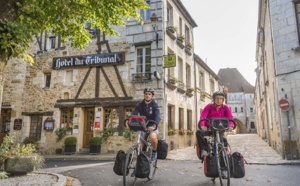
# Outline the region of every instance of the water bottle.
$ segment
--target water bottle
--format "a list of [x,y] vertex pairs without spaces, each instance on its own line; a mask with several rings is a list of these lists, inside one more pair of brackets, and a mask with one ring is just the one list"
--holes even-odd
[[216,155],[216,143],[214,143],[213,146],[213,151]]

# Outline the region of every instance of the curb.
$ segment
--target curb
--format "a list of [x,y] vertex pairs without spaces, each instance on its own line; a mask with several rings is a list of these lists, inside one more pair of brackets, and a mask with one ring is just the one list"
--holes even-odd
[[52,175],[56,176],[58,180],[57,181],[54,185],[55,186],[65,186],[66,184],[66,179],[67,181],[66,177],[60,174],[52,173],[45,172],[41,172],[33,171],[33,173],[40,174],[45,174]]

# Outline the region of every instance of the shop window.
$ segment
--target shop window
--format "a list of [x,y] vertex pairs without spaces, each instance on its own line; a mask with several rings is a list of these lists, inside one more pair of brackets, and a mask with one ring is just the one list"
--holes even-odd
[[61,112],[61,123],[60,127],[62,128],[66,128],[67,130],[72,131],[73,125],[73,118],[74,112],[73,108],[71,109],[62,109]]
[[2,108],[1,110],[1,114],[0,129],[0,133],[9,133],[10,131],[11,115],[11,109]]
[[31,118],[30,125],[30,131],[29,136],[32,137],[41,138],[41,133],[43,124],[42,119],[43,121],[43,115],[31,115],[30,120]]
[[134,109],[135,108],[125,108],[125,119],[130,117],[131,114]]
[[254,122],[250,122],[251,129],[254,129],[255,127]]
[[119,109],[117,108],[107,108],[106,110],[105,108],[104,124],[105,126],[104,127],[108,129],[111,128],[118,128],[119,122]]

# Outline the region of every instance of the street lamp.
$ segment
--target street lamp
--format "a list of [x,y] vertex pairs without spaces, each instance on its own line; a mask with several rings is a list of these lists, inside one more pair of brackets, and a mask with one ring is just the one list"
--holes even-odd
[[157,32],[158,26],[157,22],[158,24],[158,18],[156,14],[154,12],[150,18],[152,25],[152,27],[154,31],[156,34],[156,43],[158,46],[158,33]]

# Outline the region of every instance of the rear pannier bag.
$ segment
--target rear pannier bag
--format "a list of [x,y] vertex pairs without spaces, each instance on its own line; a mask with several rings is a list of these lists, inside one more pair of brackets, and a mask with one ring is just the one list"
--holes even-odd
[[122,150],[118,151],[118,152],[116,156],[115,162],[113,167],[113,171],[118,175],[122,176],[123,175],[123,171],[126,158],[126,153]]
[[211,153],[206,156],[204,156],[204,172],[206,177],[219,177],[218,170],[217,160],[217,156],[213,153]]
[[140,153],[137,158],[136,164],[136,168],[135,175],[137,178],[147,178],[150,174],[150,163],[146,155],[142,153]]
[[231,171],[231,177],[236,178],[243,178],[245,175],[245,162],[244,158],[241,153],[237,152],[233,152],[235,153],[232,153],[230,157]]
[[145,131],[146,129],[146,121],[145,117],[139,116],[130,116],[128,120],[128,125],[130,129],[130,130],[135,131]]
[[162,160],[166,159],[168,152],[168,144],[164,141],[166,140],[160,140],[162,139],[158,140],[157,153],[157,159],[161,159]]

